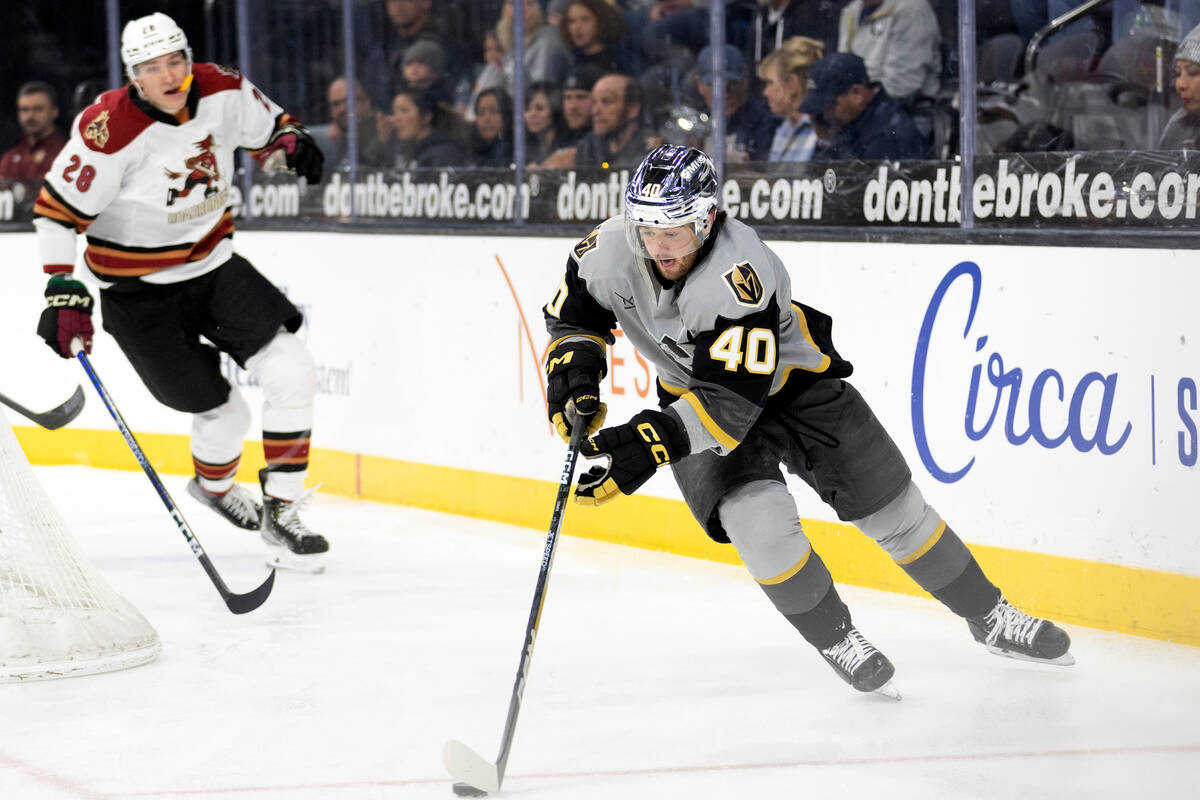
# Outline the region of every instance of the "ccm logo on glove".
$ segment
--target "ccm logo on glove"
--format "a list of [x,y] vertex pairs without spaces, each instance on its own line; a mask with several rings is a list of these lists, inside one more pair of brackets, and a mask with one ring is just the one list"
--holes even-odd
[[40,317],[37,332],[50,348],[63,358],[72,358],[71,343],[74,338],[80,338],[85,352],[90,353],[94,333],[91,317],[93,306],[93,299],[84,284],[72,278],[69,273],[57,273],[50,278],[44,293],[47,305]]
[[624,494],[629,496],[650,479],[659,467],[685,457],[690,453],[690,443],[676,418],[670,414],[652,410],[646,410],[636,415],[626,424],[604,429],[584,443],[580,454],[589,459],[608,458],[608,466],[594,466],[581,476],[575,495],[576,502],[583,505],[600,505]]
[[605,348],[592,338],[577,338],[557,342],[549,352],[546,365],[547,385],[548,417],[564,441],[568,441],[575,422],[581,419],[586,420],[586,434],[590,436],[600,429],[606,415],[606,405],[599,400],[599,383],[607,372]]

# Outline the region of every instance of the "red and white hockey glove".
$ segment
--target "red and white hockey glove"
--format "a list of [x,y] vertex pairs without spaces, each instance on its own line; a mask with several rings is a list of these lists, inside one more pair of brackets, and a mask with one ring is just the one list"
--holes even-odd
[[94,304],[93,299],[84,284],[74,279],[70,273],[63,272],[52,275],[44,292],[47,304],[40,317],[37,332],[50,348],[63,358],[74,358],[71,348],[72,339],[78,337],[81,341],[85,352],[91,353],[94,330],[91,318]]
[[324,156],[309,132],[304,126],[293,120],[279,126],[271,136],[266,146],[254,153],[255,157],[265,169],[277,169],[284,165],[311,184],[319,183],[322,177]]
[[622,494],[631,495],[653,476],[658,467],[686,457],[690,451],[690,444],[685,433],[673,416],[659,411],[645,410],[636,415],[627,423],[602,430],[595,436],[585,441],[581,447],[580,454],[589,459],[608,457],[608,467],[595,466],[581,476],[575,494],[575,501],[582,505],[594,506],[603,504]]

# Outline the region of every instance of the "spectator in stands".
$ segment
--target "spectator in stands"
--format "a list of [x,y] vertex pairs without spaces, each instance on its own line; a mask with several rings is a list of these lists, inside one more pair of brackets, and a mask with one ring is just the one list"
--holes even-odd
[[771,162],[804,162],[812,159],[818,142],[818,136],[811,117],[799,109],[806,95],[810,67],[824,56],[824,44],[809,37],[796,36],[785,40],[782,45],[764,58],[759,68],[759,76],[765,83],[763,93],[772,114],[782,118],[772,140],[767,160]]
[[624,12],[622,25],[629,49],[642,61],[637,74],[642,74],[645,69],[673,57],[678,49],[685,49],[693,55],[708,43],[711,23],[709,9],[700,7],[691,0],[652,0],[644,5],[630,7]]
[[447,81],[443,48],[435,41],[427,39],[415,42],[405,52],[402,63],[403,88],[419,89],[430,92],[439,103],[453,103],[452,90]]
[[474,79],[473,89],[469,101],[465,106],[458,109],[466,118],[473,119],[475,102],[478,96],[482,91],[493,88],[504,88],[506,84],[504,68],[504,52],[494,29],[485,34],[483,42],[483,66]]
[[476,99],[474,110],[474,129],[472,133],[471,161],[477,166],[486,167],[508,168],[512,166],[513,105],[511,98],[503,88],[494,88],[483,91]]
[[596,82],[602,75],[593,67],[584,67],[569,74],[563,86],[562,92],[565,129],[560,148],[545,158],[541,163],[541,168],[569,168],[574,166],[576,147],[580,141],[592,131],[592,91]]
[[546,6],[546,12],[545,16],[547,24],[553,25],[558,29],[564,17],[566,7],[571,0],[550,0]]
[[563,147],[566,125],[563,117],[562,94],[561,88],[556,84],[545,82],[538,82],[530,85],[527,89],[524,119],[527,136],[526,161],[530,168],[540,167],[549,156]]
[[[558,28],[546,23],[541,7],[536,0],[525,2],[524,25],[524,68],[526,82],[547,81],[561,83],[571,68],[571,58],[560,37]],[[512,0],[507,0],[503,6],[501,18],[496,27],[496,37],[504,54],[504,69],[507,81],[506,88],[511,93],[514,87],[514,5]]]
[[590,66],[571,71],[563,85],[563,114],[567,129],[564,140],[569,144],[575,144],[592,130],[592,91],[597,80],[604,74]]
[[450,40],[439,20],[431,14],[432,0],[382,0],[365,10],[363,30],[359,32],[357,50],[362,63],[358,73],[373,104],[378,107],[387,107],[396,91],[403,87],[403,58],[409,47],[417,41],[433,41],[442,47],[446,64],[465,66],[466,60]]
[[[644,90],[649,88],[645,80],[645,70],[664,62],[681,60],[680,50],[686,50],[690,55],[689,62],[693,62],[697,52],[709,43],[711,28],[709,0],[644,0],[621,4],[625,9],[623,13],[625,71],[641,76]],[[734,45],[744,53],[749,53],[751,28],[758,8],[756,0],[725,0],[724,25],[726,43]]]
[[55,126],[59,113],[56,91],[49,84],[42,81],[31,81],[20,85],[16,101],[18,124],[21,130],[21,138],[18,144],[0,156],[0,188],[8,188],[20,183],[27,191],[30,196],[66,142],[65,136]]
[[598,78],[592,90],[592,132],[579,141],[574,158],[574,167],[581,168],[630,166],[639,164],[654,144],[642,120],[642,93],[639,83],[629,75],[614,73]]
[[862,58],[873,81],[880,83],[892,98],[906,105],[918,96],[933,97],[937,95],[941,80],[940,34],[936,17],[928,0],[850,0],[841,13],[838,36],[838,51],[854,53]]
[[809,73],[810,83],[807,95],[800,106],[800,111],[814,117],[820,117],[834,128],[830,147],[817,155],[814,160],[862,159],[867,160],[923,158],[926,154],[927,145],[912,119],[879,83],[870,80],[863,60],[857,55],[839,52],[826,56],[812,66]]
[[838,40],[838,9],[842,0],[758,0],[758,9],[752,21],[749,36],[749,54],[753,64],[757,66],[771,52],[779,48],[785,40],[793,36],[805,36],[823,42],[827,54],[835,51]]
[[1159,149],[1200,149],[1200,24],[1189,32],[1180,43],[1175,54],[1175,88],[1183,105],[1168,121],[1161,135],[1158,145]]
[[505,0],[438,0],[436,6],[442,15],[447,35],[455,43],[464,54],[473,55],[483,51],[485,37],[493,32],[500,18]]
[[[763,98],[749,92],[749,77],[742,54],[733,45],[725,45],[724,52],[725,111],[726,161],[732,163],[743,163],[747,161],[766,161],[775,131],[781,120],[771,115]],[[713,49],[707,46],[698,54],[696,66],[696,85],[708,109],[713,110]],[[703,150],[714,152],[710,142]]]
[[572,57],[574,67],[593,66],[606,73],[623,71],[624,67],[619,56],[619,44],[622,30],[620,11],[603,0],[571,0],[566,6],[559,28],[562,42],[568,47]]
[[401,90],[393,99],[391,123],[395,134],[394,160],[392,165],[398,169],[412,169],[426,167],[441,167],[461,165],[467,162],[465,150],[452,136],[453,122],[449,115],[456,114],[429,91],[411,88]]
[[[332,81],[327,90],[331,119],[330,123],[314,126],[310,132],[325,157],[325,163],[332,169],[342,169],[348,165],[349,106],[347,100],[347,83],[344,76],[339,76]],[[373,109],[369,98],[363,85],[356,80],[355,107],[358,128],[357,149],[359,166],[384,167],[389,165],[391,158],[389,139],[391,124],[389,119]]]

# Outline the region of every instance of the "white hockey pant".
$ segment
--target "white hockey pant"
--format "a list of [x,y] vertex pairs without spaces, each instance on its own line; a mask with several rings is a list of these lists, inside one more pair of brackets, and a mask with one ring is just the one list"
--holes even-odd
[[[316,366],[306,346],[296,335],[281,331],[262,349],[247,360],[246,368],[254,383],[259,385],[263,393],[262,430],[272,432],[310,431],[313,423],[313,401],[316,391]],[[231,462],[240,456],[251,421],[250,410],[237,386],[231,386],[228,400],[217,408],[193,415],[191,450],[196,459],[215,464]],[[268,475],[268,492],[274,496],[291,499],[303,494],[306,472],[273,472]],[[223,492],[233,484],[233,474],[220,481],[200,480],[207,491]]]

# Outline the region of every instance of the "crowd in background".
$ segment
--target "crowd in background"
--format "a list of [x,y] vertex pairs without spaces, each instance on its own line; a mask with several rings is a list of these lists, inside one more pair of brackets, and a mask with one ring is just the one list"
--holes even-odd
[[[656,143],[669,142],[712,148],[714,84],[724,86],[725,163],[948,157],[957,151],[957,3],[952,0],[725,0],[723,74],[713,74],[708,0],[527,0],[523,7],[523,57],[517,65],[513,0],[361,0],[353,5],[355,86],[347,85],[340,35],[341,0],[281,0],[266,7],[254,3],[254,57],[245,70],[256,83],[307,122],[333,169],[346,165],[351,101],[357,121],[358,165],[378,169],[465,166],[509,168],[515,157],[513,118],[523,120],[525,167],[532,169],[631,165]],[[1200,20],[1200,0],[1163,0],[1163,6],[1115,0],[1048,37],[1038,68],[1051,88],[1125,69],[1125,96],[1114,101],[1113,123],[1134,104],[1163,106],[1162,126],[1174,111],[1169,147],[1187,146],[1200,89],[1192,90],[1186,33]],[[1076,5],[1075,0],[980,0],[976,3],[981,94],[981,143],[993,152],[1087,148],[1061,115],[1022,116],[1024,49],[1040,28]],[[68,120],[105,85],[96,60],[61,102],[50,81],[64,77],[28,74],[16,90],[19,126],[0,130],[23,170],[48,159]],[[167,1],[144,5],[173,14],[188,31],[199,60],[232,61],[231,0],[202,4]],[[1175,68],[1174,94],[1144,91],[1147,43],[1179,43],[1179,63],[1167,53],[1167,75]],[[524,108],[514,108],[515,80],[524,80]],[[5,154],[0,177],[13,176],[13,159]],[[144,11],[137,2],[121,4],[126,17]],[[24,28],[51,25],[26,13]]]

